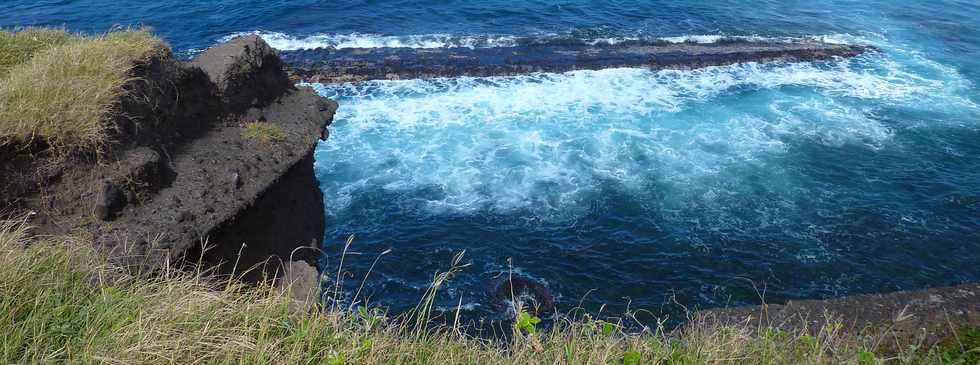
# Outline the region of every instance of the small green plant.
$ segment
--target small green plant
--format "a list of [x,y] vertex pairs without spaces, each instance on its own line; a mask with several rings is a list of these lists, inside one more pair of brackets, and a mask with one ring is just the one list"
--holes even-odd
[[282,142],[285,138],[285,134],[281,127],[275,124],[267,122],[257,121],[255,122],[246,123],[244,127],[243,136],[248,139],[254,140],[263,145],[268,145],[274,143]]
[[871,365],[877,363],[875,354],[873,352],[865,351],[860,351],[858,355],[859,363],[862,365]]
[[614,331],[614,325],[608,322],[603,322],[601,331],[603,335],[607,337],[611,335]]
[[514,324],[514,328],[519,331],[522,330],[528,334],[532,334],[536,332],[536,325],[542,321],[539,317],[529,314],[526,310],[522,310],[518,315],[516,320]]
[[812,336],[808,335],[804,335],[799,337],[799,340],[805,344],[806,345],[811,347],[816,345],[816,338]]
[[641,360],[641,355],[639,352],[630,350],[625,352],[623,356],[623,365],[639,365]]
[[363,321],[366,330],[370,331],[375,328],[378,324],[382,322],[383,318],[382,316],[371,313],[367,308],[363,306],[358,306],[357,311],[359,316]]
[[329,365],[343,365],[347,363],[345,356],[342,354],[338,354],[330,359],[328,362]]

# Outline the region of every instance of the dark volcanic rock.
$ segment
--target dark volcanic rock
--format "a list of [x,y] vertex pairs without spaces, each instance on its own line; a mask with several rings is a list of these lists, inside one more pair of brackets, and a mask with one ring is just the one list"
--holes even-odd
[[125,204],[123,194],[120,189],[107,180],[103,185],[102,189],[95,206],[94,213],[98,219],[105,221],[110,221],[117,215],[119,211]]
[[[320,97],[307,87],[286,93],[266,108],[253,111],[283,129],[285,141],[266,145],[242,137],[242,128],[237,125],[216,129],[182,146],[169,162],[176,176],[169,186],[156,193],[151,202],[138,206],[130,206],[114,223],[100,228],[99,235],[104,244],[116,249],[133,249],[125,244],[147,236],[157,238],[135,253],[154,256],[187,254],[191,258],[199,257],[201,244],[205,241],[212,248],[203,255],[206,263],[214,264],[229,263],[223,266],[222,273],[240,273],[273,258],[268,268],[248,275],[247,279],[259,279],[262,273],[274,273],[282,262],[289,261],[291,252],[298,247],[316,247],[322,240],[324,232],[324,212],[322,195],[313,173],[313,151],[324,127],[332,117],[336,104]],[[307,248],[291,258],[315,262],[316,255]],[[176,212],[185,212],[196,219],[175,223]],[[131,255],[134,253],[120,250],[120,254]],[[326,104],[326,112],[319,111]]]
[[340,82],[385,79],[402,79],[471,76],[498,76],[517,75],[538,72],[564,72],[578,70],[595,70],[620,67],[642,67],[655,70],[666,69],[689,69],[746,62],[798,62],[857,56],[871,49],[870,47],[833,44],[812,41],[782,42],[729,41],[709,44],[684,43],[595,45],[571,44],[523,46],[512,47],[418,49],[406,48],[361,48],[297,50],[280,52],[290,71],[295,77],[315,82]]
[[767,328],[773,326],[796,332],[804,330],[819,331],[828,321],[841,321],[846,332],[853,333],[864,333],[872,335],[886,334],[895,341],[883,344],[885,351],[895,349],[887,347],[896,343],[912,344],[922,340],[927,347],[938,342],[961,326],[980,326],[980,284],[969,284],[961,286],[879,294],[858,295],[832,299],[791,301],[784,304],[772,304],[708,310],[698,312],[698,316],[725,323],[751,323],[750,328]]
[[[302,88],[265,109],[259,114],[267,120],[304,120],[316,122],[305,125],[302,132],[287,132],[287,136],[304,137],[306,144],[294,143],[306,149],[294,149],[283,143],[264,147],[255,141],[248,141],[231,162],[239,171],[241,186],[231,186],[229,197],[237,197],[259,187],[266,186],[265,190],[253,200],[247,201],[248,207],[211,233],[209,243],[215,246],[203,255],[205,261],[213,264],[238,262],[238,268],[222,265],[222,272],[228,273],[257,266],[265,268],[247,275],[247,279],[257,279],[261,274],[272,272],[284,262],[300,260],[315,264],[319,255],[318,249],[325,231],[323,196],[315,176],[313,167],[313,150],[323,128],[336,109],[336,103],[322,98],[307,88]],[[266,176],[252,176],[257,172],[255,166],[282,166],[272,181],[264,180]],[[326,107],[327,114],[318,111]],[[210,208],[221,208],[211,203]]]
[[494,302],[493,304],[503,311],[511,311],[515,309],[512,306],[519,303],[523,309],[527,310],[532,315],[544,316],[554,314],[555,308],[555,300],[549,289],[543,285],[531,279],[518,276],[496,278],[491,284],[490,295]]
[[184,67],[169,51],[136,65],[131,72],[135,77],[125,85],[126,91],[119,104],[119,112],[110,117],[113,134],[114,150],[121,151],[134,146],[157,146],[167,148],[197,136],[209,129],[222,113],[222,104],[214,85],[208,81],[208,77],[201,69]]
[[239,113],[253,106],[266,106],[293,86],[282,70],[282,64],[280,59],[269,45],[258,36],[252,35],[237,38],[226,43],[215,46],[202,53],[190,63],[203,70],[216,85],[219,93],[230,110],[235,113]]
[[[203,255],[206,263],[239,262],[237,273],[264,262],[271,262],[245,278],[254,279],[283,272],[282,265],[293,259],[316,263],[315,249],[325,233],[323,197],[313,174],[313,152],[337,108],[337,103],[319,96],[311,89],[291,86],[277,56],[260,38],[247,37],[214,47],[189,65],[178,62],[167,52],[135,66],[118,114],[105,118],[116,140],[95,156],[45,157],[45,146],[0,155],[0,214],[36,212],[35,223],[40,234],[84,233],[117,260],[146,267],[159,267],[176,258],[198,259],[202,242],[215,248]],[[244,137],[244,122],[262,120],[281,130],[284,139],[264,144]],[[223,265],[222,271],[231,273],[231,266]]]

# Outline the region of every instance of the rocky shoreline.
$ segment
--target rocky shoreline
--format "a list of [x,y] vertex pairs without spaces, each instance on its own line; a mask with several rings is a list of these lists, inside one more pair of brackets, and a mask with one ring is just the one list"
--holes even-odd
[[750,328],[778,328],[791,333],[818,331],[826,325],[832,323],[841,323],[845,332],[879,337],[887,335],[895,338],[896,342],[881,344],[887,348],[898,343],[915,343],[920,340],[926,346],[933,346],[960,329],[980,326],[980,283],[957,286],[885,293],[856,295],[820,300],[802,300],[776,304],[722,308],[699,311],[696,315],[725,323],[748,323]]
[[854,57],[876,49],[869,46],[836,44],[813,41],[785,42],[740,40],[706,44],[688,43],[590,45],[576,44],[478,48],[463,47],[430,49],[398,48],[346,48],[342,49],[324,48],[280,52],[284,62],[294,79],[325,83],[469,76],[476,77],[521,75],[539,72],[565,72],[579,70],[597,70],[622,67],[641,67],[653,70],[674,69],[691,69],[748,62],[800,62],[831,59],[837,57]]

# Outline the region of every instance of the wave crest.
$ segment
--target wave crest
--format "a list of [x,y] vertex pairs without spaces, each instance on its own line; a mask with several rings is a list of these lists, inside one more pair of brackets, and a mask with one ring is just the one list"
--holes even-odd
[[446,34],[433,34],[397,36],[359,33],[341,34],[318,34],[299,36],[276,32],[258,31],[236,33],[223,37],[220,41],[226,41],[239,36],[255,34],[261,37],[274,48],[281,50],[297,50],[323,48],[417,48],[421,49],[432,48],[473,48],[510,47],[522,45],[566,43],[574,43],[590,45],[617,44],[632,42],[653,43],[695,43],[704,44],[734,41],[779,42],[790,42],[808,39],[838,43],[846,43],[846,37],[838,36],[817,36],[801,38],[728,35],[689,35],[662,37],[652,36],[581,36],[565,34],[546,33],[528,36],[498,35],[483,35],[457,36]]
[[[765,178],[765,202],[755,209],[777,219],[783,210],[800,209],[794,201],[804,188],[796,185],[779,158],[800,143],[874,150],[887,147],[896,127],[880,118],[867,105],[924,109],[953,104],[972,105],[953,88],[947,72],[916,73],[896,62],[867,57],[837,62],[765,65],[752,63],[687,71],[620,69],[506,77],[384,81],[315,86],[320,94],[341,100],[331,138],[319,146],[317,164],[332,215],[342,213],[367,190],[385,191],[405,199],[400,208],[458,212],[526,210],[543,219],[575,218],[587,213],[601,190],[618,190],[669,215],[707,217],[729,225],[742,219],[744,205],[735,201],[759,193],[750,191],[757,184],[745,178]],[[915,71],[929,64],[916,64]]]

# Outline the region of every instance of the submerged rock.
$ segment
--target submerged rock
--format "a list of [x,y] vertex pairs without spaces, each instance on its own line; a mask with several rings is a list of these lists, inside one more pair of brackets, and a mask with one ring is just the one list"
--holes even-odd
[[489,293],[495,306],[502,312],[513,314],[519,306],[530,314],[538,316],[545,316],[553,314],[555,310],[555,298],[547,287],[529,278],[518,276],[498,278],[492,282]]

